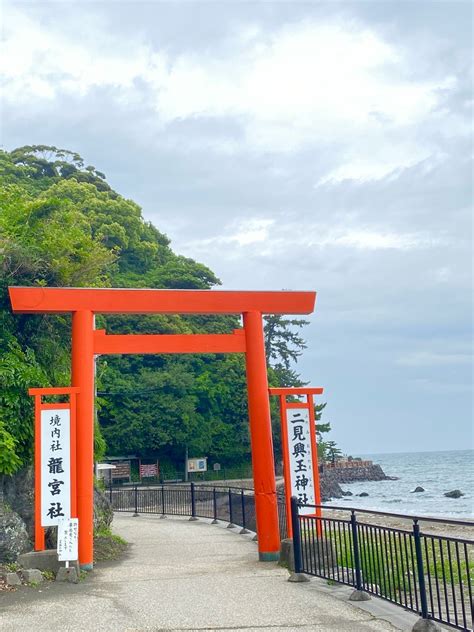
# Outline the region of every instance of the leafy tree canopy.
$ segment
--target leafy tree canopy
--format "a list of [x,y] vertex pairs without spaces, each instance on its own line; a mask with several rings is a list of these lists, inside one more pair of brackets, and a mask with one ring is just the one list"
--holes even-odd
[[[33,145],[0,154],[0,473],[10,474],[32,460],[32,403],[27,394],[27,387],[70,384],[70,317],[54,315],[15,315],[11,313],[7,289],[9,285],[97,287],[132,287],[208,289],[221,282],[206,265],[174,253],[166,236],[143,218],[140,207],[111,189],[103,173],[85,163],[78,153],[43,145]],[[142,356],[112,356],[98,360],[98,424],[96,428],[96,454],[134,454],[167,460],[178,466],[186,443],[191,457],[205,455],[230,465],[248,460],[250,452],[244,361],[240,356],[207,355],[193,356],[146,355]],[[125,315],[97,316],[97,327],[104,327],[111,333],[186,333],[201,332],[224,333],[239,327],[239,320],[234,316]],[[306,345],[298,331],[306,321],[272,316],[266,319],[265,332],[269,363],[269,380],[272,385],[299,385],[303,383],[292,367]],[[278,413],[274,410],[277,451],[279,447]]]

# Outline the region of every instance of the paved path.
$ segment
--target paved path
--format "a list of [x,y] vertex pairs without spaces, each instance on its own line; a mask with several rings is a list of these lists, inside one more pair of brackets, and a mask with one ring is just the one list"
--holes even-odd
[[304,584],[287,583],[288,572],[275,564],[258,562],[256,545],[251,538],[204,521],[190,522],[184,519],[160,519],[156,516],[131,517],[127,515],[116,515],[113,529],[131,543],[129,554],[120,562],[99,565],[86,579],[77,585],[51,583],[37,588],[24,588],[14,593],[3,593],[0,597],[0,628],[1,632],[36,631],[121,631],[134,632],[178,630],[194,631],[221,630],[246,631],[323,631],[356,632],[409,630],[415,619],[402,613],[402,624],[399,628],[382,619],[386,614],[374,600],[366,603],[375,604],[375,614],[362,610],[346,601],[348,589],[329,587],[320,579]]

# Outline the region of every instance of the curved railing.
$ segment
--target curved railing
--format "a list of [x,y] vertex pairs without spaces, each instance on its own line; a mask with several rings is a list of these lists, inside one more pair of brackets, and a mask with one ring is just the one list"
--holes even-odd
[[[303,515],[300,505],[293,498],[292,509],[292,524],[295,571],[351,586],[362,592],[368,593],[420,614],[424,619],[432,619],[460,630],[473,630],[474,540],[441,534],[431,534],[421,527],[426,521],[448,526],[467,528],[474,527],[474,522],[412,516],[359,509],[345,506],[311,506],[313,515]],[[191,483],[128,488],[110,488],[107,492],[114,511],[121,512],[199,517],[222,521],[241,528],[241,532],[256,531],[255,502],[253,490],[230,487],[213,487]],[[287,537],[286,503],[283,495],[278,495],[278,505],[281,540]],[[374,524],[374,516],[389,521],[395,518],[411,521],[411,526],[406,529],[388,525]],[[320,516],[315,515],[318,508],[325,512]],[[366,517],[361,521],[360,514]]]
[[[154,514],[199,517],[222,521],[239,526],[243,529],[256,532],[255,500],[253,490],[230,487],[213,487],[191,483],[186,485],[158,485],[145,488],[137,486],[133,488],[110,488],[107,492],[114,511],[121,512],[133,512],[137,514]],[[278,500],[280,534],[282,538],[287,538],[286,513],[284,498],[279,495]]]

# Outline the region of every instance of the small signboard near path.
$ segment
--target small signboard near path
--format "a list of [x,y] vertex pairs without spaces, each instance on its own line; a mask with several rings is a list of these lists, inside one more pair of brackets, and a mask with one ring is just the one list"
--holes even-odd
[[57,545],[58,559],[60,561],[76,561],[78,558],[78,518],[71,518],[69,519],[61,519],[58,523]]

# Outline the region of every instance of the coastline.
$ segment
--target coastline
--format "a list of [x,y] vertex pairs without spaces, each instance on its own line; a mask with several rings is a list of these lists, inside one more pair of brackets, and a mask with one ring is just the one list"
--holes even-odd
[[402,530],[409,532],[413,531],[413,520],[418,518],[421,532],[432,535],[440,535],[453,538],[474,540],[474,518],[462,520],[458,522],[470,522],[470,525],[454,524],[443,522],[438,522],[438,520],[452,520],[452,518],[439,516],[410,516],[402,517],[374,514],[362,512],[356,507],[350,507],[342,509],[334,509],[329,507],[323,509],[323,518],[342,520],[350,520],[351,510],[354,510],[358,522],[365,524],[392,528]]

